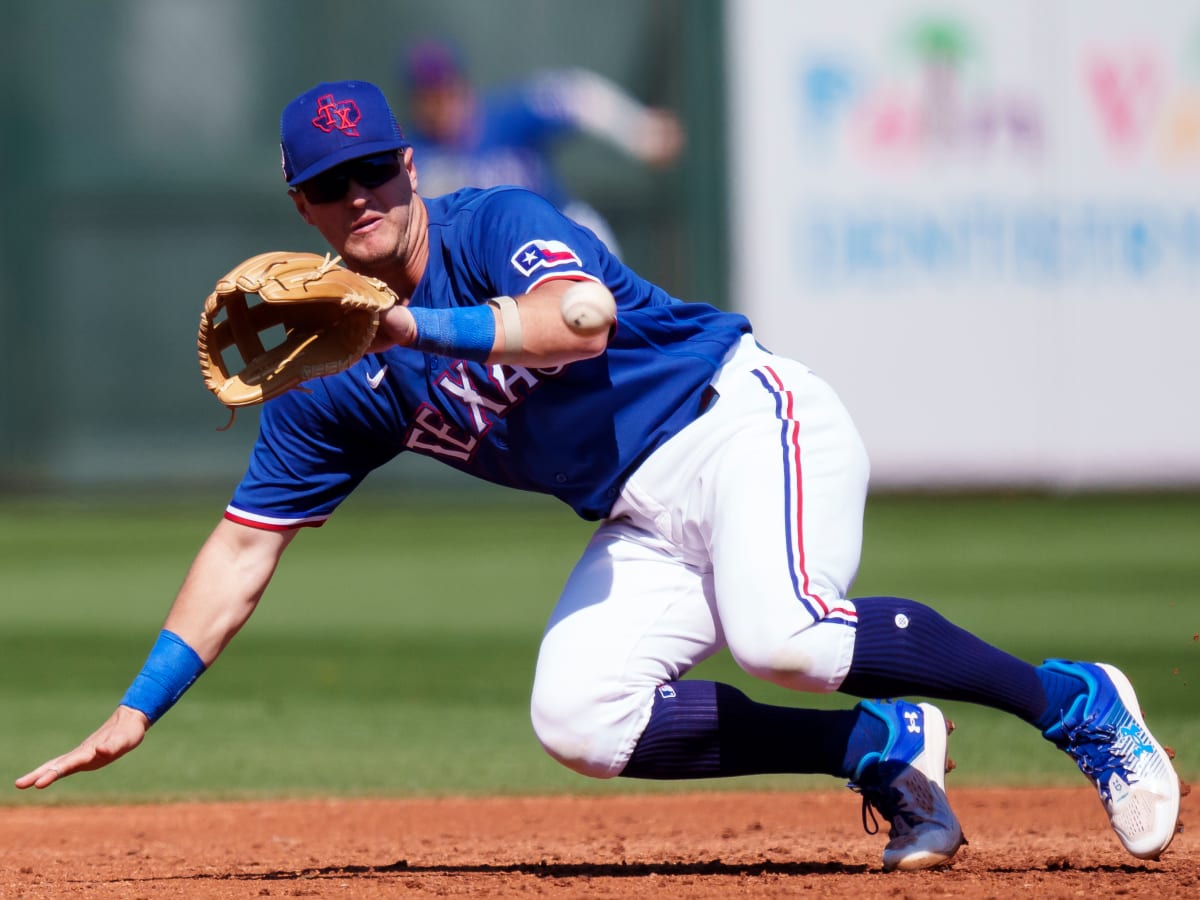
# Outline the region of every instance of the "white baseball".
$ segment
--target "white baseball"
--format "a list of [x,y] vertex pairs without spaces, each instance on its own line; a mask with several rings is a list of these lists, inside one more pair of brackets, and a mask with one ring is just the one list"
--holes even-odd
[[572,330],[582,334],[592,334],[610,328],[616,319],[616,304],[613,295],[605,286],[593,281],[581,281],[574,284],[564,292],[561,302],[561,310],[564,321]]

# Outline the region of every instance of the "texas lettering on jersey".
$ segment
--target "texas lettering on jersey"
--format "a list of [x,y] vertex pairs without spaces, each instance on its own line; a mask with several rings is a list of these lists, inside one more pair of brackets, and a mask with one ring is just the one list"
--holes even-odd
[[440,410],[427,403],[420,404],[405,437],[405,449],[438,458],[470,462],[482,439],[496,421],[503,418],[537,389],[543,379],[562,372],[563,366],[541,369],[499,364],[488,367],[486,384],[477,385],[467,364],[460,359],[436,379],[435,387],[449,402],[465,408],[470,427],[465,429],[447,420]]

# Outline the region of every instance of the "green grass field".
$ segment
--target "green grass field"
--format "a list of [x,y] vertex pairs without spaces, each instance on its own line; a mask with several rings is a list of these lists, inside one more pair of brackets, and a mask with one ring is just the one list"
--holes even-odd
[[[591,527],[554,502],[513,495],[387,491],[353,500],[327,525],[298,537],[254,618],[214,667],[153,730],[142,747],[107,770],[76,776],[40,795],[3,788],[0,804],[303,796],[590,792],[695,789],[698,783],[595,782],[561,769],[538,748],[528,723],[528,693],[542,624]],[[1185,779],[1200,776],[1200,495],[876,497],[868,505],[864,561],[854,594],[899,594],[923,600],[966,627],[1029,661],[1061,656],[1110,660],[1131,675],[1157,737],[1180,750],[1177,763]],[[61,501],[4,499],[0,507],[0,700],[6,725],[0,745],[0,776],[11,779],[73,745],[105,719],[142,662],[196,548],[220,514],[226,496],[219,493],[185,499]],[[951,741],[956,785],[1080,783],[1072,764],[1017,720],[987,709],[944,703],[959,727]],[[722,653],[693,674],[733,682],[757,699],[783,704],[846,707],[852,698],[797,696],[747,678]],[[770,777],[705,783],[708,788],[834,786],[831,778]]]

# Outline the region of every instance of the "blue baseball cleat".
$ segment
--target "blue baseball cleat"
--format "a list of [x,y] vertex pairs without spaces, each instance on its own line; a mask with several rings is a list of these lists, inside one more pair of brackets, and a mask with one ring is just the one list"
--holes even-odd
[[913,704],[902,701],[861,701],[858,707],[887,723],[889,737],[883,751],[867,754],[856,767],[850,787],[863,795],[864,827],[872,807],[890,822],[889,841],[883,852],[884,871],[922,869],[947,864],[965,842],[959,822],[948,802],[944,789],[944,775],[947,769],[947,736],[952,727],[937,708],[929,704]]
[[1048,659],[1043,666],[1049,670],[1076,677],[1085,683],[1088,689],[1061,712],[1059,722],[1044,732],[1044,736],[1070,755],[1083,773],[1094,783],[1117,837],[1134,857],[1157,860],[1176,834],[1180,805],[1180,782],[1167,753],[1146,728],[1133,687],[1125,675],[1113,666]]

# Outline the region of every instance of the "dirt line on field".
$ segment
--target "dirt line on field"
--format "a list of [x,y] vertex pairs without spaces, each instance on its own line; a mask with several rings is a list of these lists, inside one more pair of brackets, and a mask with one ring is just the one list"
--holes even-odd
[[[1197,830],[1181,832],[1160,862],[1140,861],[1127,855],[1113,836],[1096,796],[1084,785],[1077,789],[968,789],[951,793],[970,843],[948,869],[917,873],[882,873],[879,855],[886,836],[864,833],[857,796],[847,791],[659,794],[647,795],[283,801],[120,806],[25,806],[0,809],[0,896],[7,898],[216,898],[312,896],[624,897],[650,891],[657,897],[775,897],[793,895],[871,898],[942,895],[1001,897],[1019,892],[1044,897],[1087,895],[1149,897],[1200,895],[1200,841]],[[1183,823],[1200,815],[1194,794],[1184,799]]]

